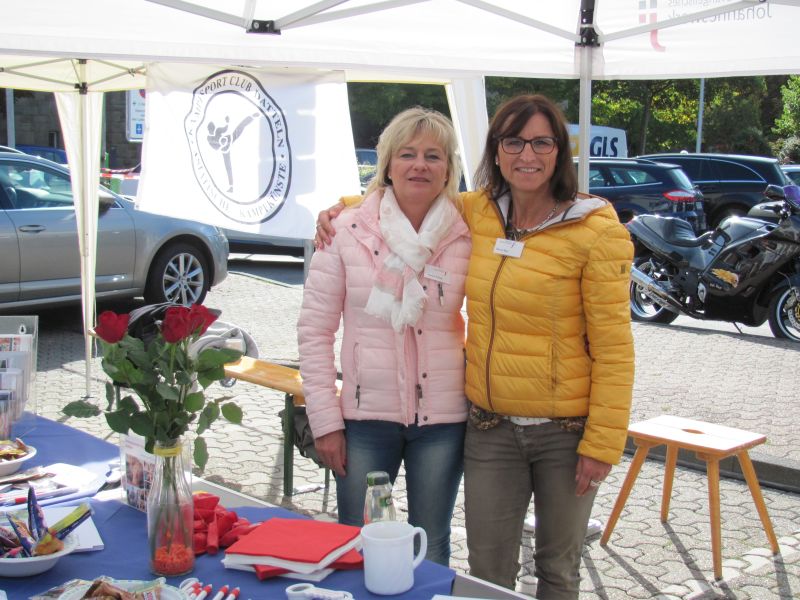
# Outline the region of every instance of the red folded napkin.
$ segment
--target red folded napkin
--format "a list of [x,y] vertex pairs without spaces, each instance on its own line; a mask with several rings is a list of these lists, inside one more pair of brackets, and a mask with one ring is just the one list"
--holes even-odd
[[196,555],[206,553],[213,555],[217,553],[219,549],[229,546],[255,528],[259,524],[251,524],[249,520],[240,517],[233,511],[229,511],[219,504],[219,497],[206,492],[198,492],[193,495],[194,507],[194,521],[193,548]]
[[[351,550],[327,566],[327,568],[342,570],[351,570],[363,568],[363,557],[361,553],[354,549]],[[253,567],[259,580],[263,580],[267,579],[291,572],[290,570],[278,567],[263,565],[254,565]]]

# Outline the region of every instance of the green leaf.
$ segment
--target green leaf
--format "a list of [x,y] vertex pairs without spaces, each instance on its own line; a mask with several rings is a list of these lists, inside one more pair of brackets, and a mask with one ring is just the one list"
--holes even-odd
[[221,406],[221,412],[224,417],[230,422],[238,424],[242,424],[243,413],[241,408],[233,402],[229,402]]
[[209,420],[207,416],[204,411],[199,415],[196,431],[198,435],[201,434],[209,428],[210,424]]
[[178,389],[165,383],[158,383],[156,386],[156,391],[163,399],[168,400],[178,401],[180,397]]
[[193,377],[189,372],[181,370],[183,371],[177,371],[175,374],[176,383],[180,385],[185,385],[187,386],[193,384]]
[[216,381],[224,378],[224,367],[220,365],[202,371],[198,371],[198,382],[204,389]]
[[120,411],[107,412],[105,414],[107,423],[112,430],[118,433],[127,434],[129,430],[131,419],[130,415],[125,410],[118,410]]
[[197,371],[204,371],[214,367],[222,366],[228,363],[234,362],[242,356],[242,353],[232,349],[224,348],[206,348],[198,355]]
[[155,433],[154,427],[152,422],[148,415],[140,412],[131,416],[130,423],[130,428],[137,434],[144,437],[153,437]]
[[205,402],[205,398],[203,392],[195,392],[187,395],[184,402],[185,409],[191,412],[196,412],[203,409]]
[[198,436],[194,441],[194,447],[193,454],[194,462],[200,471],[203,471],[207,463],[209,456],[206,442],[203,437]]
[[113,410],[114,404],[117,398],[117,392],[118,388],[114,384],[110,382],[105,382],[105,388],[107,404],[106,410]]
[[119,410],[125,410],[130,414],[139,413],[139,406],[136,402],[132,396],[128,395],[119,400],[117,408]]
[[65,415],[73,417],[84,418],[92,417],[100,415],[102,411],[95,405],[85,400],[79,400],[68,403],[62,410]]

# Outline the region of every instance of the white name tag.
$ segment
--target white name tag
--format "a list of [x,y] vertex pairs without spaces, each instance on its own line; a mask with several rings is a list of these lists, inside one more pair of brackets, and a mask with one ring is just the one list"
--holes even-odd
[[425,265],[424,272],[425,277],[434,281],[441,283],[449,284],[449,276],[447,272],[443,269],[439,267],[431,265]]
[[520,241],[511,240],[503,238],[497,238],[494,248],[494,253],[515,258],[519,258],[521,255],[524,248],[524,243]]

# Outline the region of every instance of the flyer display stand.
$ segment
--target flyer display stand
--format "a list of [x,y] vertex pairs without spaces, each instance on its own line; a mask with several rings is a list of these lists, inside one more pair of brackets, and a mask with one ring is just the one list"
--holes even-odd
[[0,316],[0,439],[9,439],[13,437],[23,437],[33,424],[33,417],[37,414],[36,397],[34,386],[37,367],[36,363],[38,342],[38,316]]

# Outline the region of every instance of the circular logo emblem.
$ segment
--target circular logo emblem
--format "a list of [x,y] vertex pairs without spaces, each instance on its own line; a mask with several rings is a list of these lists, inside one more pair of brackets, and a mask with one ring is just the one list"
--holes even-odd
[[184,121],[184,128],[191,151],[192,168],[198,183],[206,196],[219,211],[230,219],[241,223],[254,224],[266,221],[277,213],[285,200],[290,189],[292,165],[286,120],[280,107],[269,95],[258,80],[245,72],[226,70],[213,74],[194,90],[191,108]]

